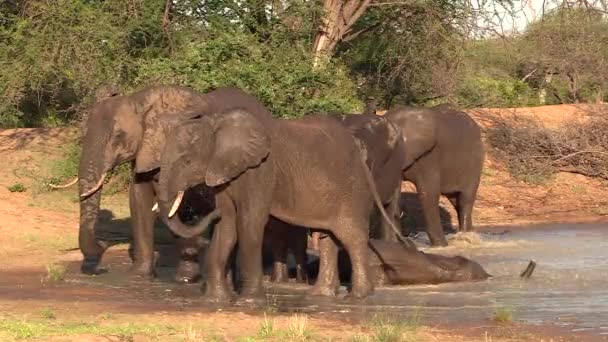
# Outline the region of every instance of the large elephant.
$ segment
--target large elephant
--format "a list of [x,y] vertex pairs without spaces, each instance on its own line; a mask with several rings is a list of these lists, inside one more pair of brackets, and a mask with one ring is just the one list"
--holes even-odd
[[[369,244],[370,264],[369,273],[373,283],[378,286],[391,285],[436,284],[448,282],[485,280],[491,276],[475,261],[459,256],[449,257],[433,254],[428,254],[420,251],[415,247],[405,247],[399,243],[375,239],[370,239]],[[351,271],[351,266],[347,255],[341,250],[338,258],[340,282],[349,282]],[[309,277],[314,280],[318,267],[318,259],[308,264]]]
[[[172,230],[180,236],[191,237],[206,231],[209,220],[221,217],[215,228],[206,260],[207,264],[206,295],[214,300],[228,300],[231,296],[225,282],[225,265],[238,237],[238,248],[242,283],[241,296],[259,296],[261,289],[261,250],[264,228],[270,215],[288,224],[314,228],[332,233],[330,238],[322,239],[321,244],[328,247],[322,248],[320,274],[310,294],[315,295],[335,295],[334,284],[323,279],[332,280],[337,272],[337,247],[335,240],[340,242],[348,252],[353,264],[352,297],[365,297],[374,291],[368,277],[367,268],[368,254],[369,214],[374,204],[383,207],[374,182],[353,136],[336,120],[323,116],[313,115],[297,120],[271,120],[264,122],[243,110],[232,110],[202,117],[196,111],[189,114],[193,119],[187,120],[173,131],[174,139],[168,142],[162,154],[158,199],[161,215]],[[185,225],[175,214],[180,205],[185,190],[203,183],[215,197],[216,208],[195,227]],[[390,219],[385,211],[380,209],[385,218]]]
[[[481,136],[481,130],[477,123],[465,113],[446,106],[441,105],[432,108],[398,107],[390,110],[384,116],[400,128],[406,141],[406,159],[403,180],[410,181],[415,184],[423,211],[430,241],[433,246],[445,246],[447,243],[440,220],[439,207],[439,196],[445,194],[457,211],[460,231],[470,231],[472,227],[472,212],[479,184],[485,154]],[[390,233],[387,239],[393,239]]]
[[[220,88],[206,94],[201,94],[189,88],[180,86],[151,86],[138,91],[128,96],[111,96],[95,103],[89,112],[82,139],[82,151],[79,169],[80,213],[79,246],[84,258],[81,268],[82,273],[96,274],[103,254],[108,245],[105,241],[98,239],[95,234],[95,227],[99,210],[102,189],[107,173],[121,163],[132,162],[134,171],[129,193],[129,201],[133,232],[133,264],[131,269],[134,273],[149,276],[154,276],[154,246],[153,225],[157,214],[152,211],[157,190],[158,171],[161,163],[160,156],[167,140],[171,138],[167,134],[184,113],[195,108],[200,115],[206,115],[232,108],[244,108],[259,120],[263,121],[271,118],[271,114],[257,99],[235,88]],[[182,274],[187,278],[194,278],[199,268],[191,265],[197,261],[189,255],[188,250],[197,250],[188,246],[194,243],[187,240],[180,240],[178,244],[183,251],[178,276]]]

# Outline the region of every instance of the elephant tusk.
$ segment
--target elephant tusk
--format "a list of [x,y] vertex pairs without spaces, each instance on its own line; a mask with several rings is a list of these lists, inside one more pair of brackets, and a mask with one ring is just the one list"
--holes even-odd
[[174,216],[178,209],[182,201],[184,195],[184,191],[179,191],[174,202],[172,207],[168,215],[169,218],[172,218]]
[[152,208],[153,213],[154,212],[158,211],[158,202],[156,202]]
[[80,195],[80,198],[83,199],[89,196],[99,190],[102,186],[105,179],[107,175],[107,172],[104,172],[95,186],[91,189]]
[[79,178],[77,176],[75,179],[68,183],[63,185],[57,185],[50,183],[46,184],[51,188],[56,189],[60,189],[67,188],[77,183]]

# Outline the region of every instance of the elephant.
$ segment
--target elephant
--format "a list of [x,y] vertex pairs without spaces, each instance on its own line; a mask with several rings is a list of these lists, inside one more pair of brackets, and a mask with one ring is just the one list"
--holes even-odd
[[307,269],[308,257],[307,251],[308,229],[304,227],[295,226],[269,216],[269,220],[264,231],[263,249],[271,252],[272,262],[272,271],[271,282],[284,282],[288,281],[290,272],[287,267],[287,256],[289,250],[293,253],[295,261],[295,281],[299,283],[308,283],[308,273]]
[[[449,257],[433,254],[427,254],[414,247],[405,247],[399,243],[371,238],[368,245],[370,257],[369,271],[372,281],[376,286],[395,285],[436,284],[449,282],[470,281],[481,281],[491,277],[479,263],[461,256]],[[339,269],[339,278],[342,283],[346,282],[350,279],[351,267],[349,259],[344,251],[340,250],[338,259]],[[314,280],[320,261],[315,260],[308,265],[309,277]]]
[[[431,246],[446,246],[447,242],[441,225],[439,211],[439,196],[445,194],[458,213],[458,231],[472,231],[472,212],[479,185],[485,154],[479,125],[467,114],[444,105],[429,108],[420,108],[405,106],[394,107],[383,116],[400,128],[406,141],[406,158],[402,176],[404,181],[411,181],[416,187],[423,211]],[[394,236],[384,231],[385,239],[394,241]]]
[[[211,114],[233,108],[243,108],[261,121],[271,119],[271,113],[254,97],[236,88],[226,87],[202,94],[187,87],[173,85],[149,86],[129,95],[119,95],[111,91],[104,91],[104,97],[90,108],[87,120],[83,129],[82,146],[78,178],[80,198],[80,213],[79,246],[84,257],[80,270],[87,275],[99,273],[99,265],[104,252],[108,247],[108,243],[95,237],[95,230],[103,185],[108,172],[120,164],[131,162],[133,166],[133,173],[129,191],[129,202],[133,235],[133,264],[130,269],[134,274],[150,277],[154,277],[154,242],[153,227],[156,216],[152,209],[155,202],[162,152],[167,140],[174,139],[169,134],[173,122],[178,122],[182,115],[194,107],[200,115]],[[196,241],[179,239],[177,244],[181,250],[182,259],[176,275],[177,280],[189,281],[196,278],[199,268],[191,252],[195,251]]]
[[[363,159],[358,144],[353,135],[334,119],[319,115],[310,115],[300,119],[288,120],[273,119],[263,122],[245,110],[236,109],[203,116],[194,111],[179,125],[174,126],[173,139],[167,143],[162,153],[158,198],[160,214],[173,232],[185,238],[191,238],[206,231],[210,220],[216,223],[206,260],[208,273],[203,292],[209,300],[226,301],[232,298],[225,284],[225,265],[238,237],[238,251],[242,283],[239,296],[246,298],[261,295],[261,249],[264,229],[270,215],[290,225],[313,228],[331,233],[330,238],[322,239],[320,275],[310,292],[311,295],[336,295],[336,288],[323,278],[332,279],[337,270],[337,240],[344,246],[353,264],[353,285],[349,297],[364,298],[373,292],[373,286],[368,279],[367,266],[368,262],[367,243],[369,232],[369,214],[375,203],[386,220],[391,221],[384,209],[370,172]],[[175,214],[182,202],[184,191],[192,187],[203,185],[215,198],[216,209],[194,226],[185,225]],[[393,226],[395,233],[399,235],[399,230]]]

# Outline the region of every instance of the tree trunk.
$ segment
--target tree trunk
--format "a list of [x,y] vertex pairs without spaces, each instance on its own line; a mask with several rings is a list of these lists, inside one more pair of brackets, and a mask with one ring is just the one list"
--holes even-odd
[[314,59],[314,66],[318,67],[325,58],[332,56],[338,43],[350,32],[353,25],[365,12],[371,0],[324,0],[323,4],[324,16],[315,38],[313,47]]

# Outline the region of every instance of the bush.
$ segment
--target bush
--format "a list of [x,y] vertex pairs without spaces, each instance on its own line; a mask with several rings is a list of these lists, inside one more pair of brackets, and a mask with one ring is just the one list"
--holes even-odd
[[457,101],[461,106],[466,108],[487,107],[517,107],[538,105],[538,97],[533,90],[525,83],[519,80],[513,79],[498,79],[482,76],[478,77],[466,77],[458,87],[457,92]]
[[24,192],[26,191],[26,187],[21,183],[16,183],[9,187],[8,188],[9,191],[14,193],[15,192]]
[[168,59],[164,57],[151,60],[142,60],[139,66],[139,75],[134,83],[141,85],[160,83],[171,83],[189,86],[203,92],[219,86],[236,86],[253,94],[270,109],[274,116],[285,118],[298,117],[311,112],[339,111],[346,112],[359,111],[363,107],[357,98],[355,85],[348,77],[347,72],[343,66],[334,62],[328,64],[321,68],[313,68],[312,55],[307,49],[301,48],[287,42],[272,43],[260,42],[256,35],[240,32],[213,32],[204,40],[187,43]]
[[517,118],[512,121],[499,119],[495,126],[488,131],[488,142],[493,148],[498,158],[503,160],[511,173],[517,178],[530,183],[539,183],[545,181],[558,171],[577,173],[608,180],[608,113],[593,113],[587,120],[581,121],[572,120],[558,129],[548,129],[537,121],[527,118]]

